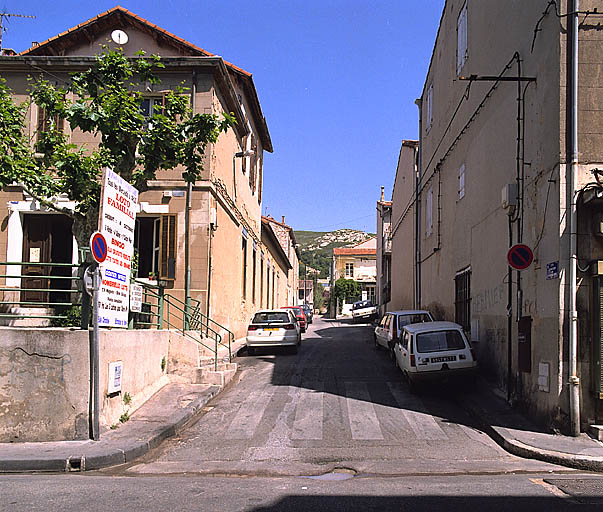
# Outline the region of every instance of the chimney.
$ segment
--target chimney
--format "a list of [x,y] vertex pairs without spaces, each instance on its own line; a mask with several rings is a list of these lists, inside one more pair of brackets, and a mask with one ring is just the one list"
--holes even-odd
[[380,201],[383,202],[384,202],[384,186],[381,186],[381,196]]
[[34,41],[31,43],[31,47],[33,48],[39,46],[39,42],[38,41]]
[[285,222],[285,217],[283,214],[282,219],[282,223],[284,226]]

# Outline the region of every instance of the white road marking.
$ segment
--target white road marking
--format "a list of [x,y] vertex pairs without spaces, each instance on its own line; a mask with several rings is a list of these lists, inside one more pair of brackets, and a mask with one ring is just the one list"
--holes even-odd
[[423,403],[418,397],[408,396],[403,390],[401,384],[397,383],[388,383],[388,386],[398,405],[402,409],[402,413],[414,432],[417,438],[421,440],[447,440],[448,437],[432,416],[427,411]]
[[292,430],[292,439],[303,440],[321,440],[323,437],[323,414],[324,392],[324,384],[321,380],[312,383],[311,389],[303,389],[299,395]]
[[225,433],[226,439],[248,439],[252,438],[270,402],[276,388],[270,385],[261,390],[251,393],[242,405],[236,414]]
[[383,436],[374,406],[371,401],[370,395],[366,384],[362,382],[345,382],[346,396],[346,402],[351,433],[354,440],[383,440]]

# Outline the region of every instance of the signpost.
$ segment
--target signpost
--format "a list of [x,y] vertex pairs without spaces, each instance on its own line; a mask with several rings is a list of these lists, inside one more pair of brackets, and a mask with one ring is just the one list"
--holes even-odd
[[524,270],[528,268],[531,264],[533,260],[533,253],[531,249],[527,246],[523,244],[516,244],[510,248],[508,252],[507,257],[508,262],[511,267],[517,270]]
[[[101,271],[102,279],[99,294],[99,322],[101,326],[126,328],[128,324],[130,275],[134,240],[135,219],[138,201],[138,190],[110,169],[106,168],[103,173],[103,185],[101,198],[100,227],[100,234],[104,235],[106,250],[106,259],[102,260]],[[102,251],[95,246],[95,250]]]
[[[92,234],[89,244],[92,256],[96,263],[87,268],[84,278],[86,292],[92,296],[92,330],[90,337],[91,410],[90,415],[91,436],[93,440],[100,440],[99,417],[100,413],[99,364],[99,325],[110,327],[127,327],[128,323],[130,273],[134,239],[135,219],[138,201],[138,191],[110,169],[105,168],[103,172],[103,183],[101,195],[101,206],[98,231]],[[121,387],[122,365],[115,363],[113,370],[113,390]]]

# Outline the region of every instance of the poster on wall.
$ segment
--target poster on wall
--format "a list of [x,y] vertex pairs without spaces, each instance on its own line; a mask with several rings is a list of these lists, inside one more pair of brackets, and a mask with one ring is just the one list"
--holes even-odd
[[110,169],[105,168],[103,172],[103,182],[101,196],[100,224],[99,230],[105,237],[107,244],[107,256],[104,262],[100,264],[101,278],[100,289],[98,293],[99,311],[99,327],[117,327],[126,328],[128,324],[129,301],[130,297],[129,285],[134,244],[134,235],[136,214],[138,207],[138,190]]

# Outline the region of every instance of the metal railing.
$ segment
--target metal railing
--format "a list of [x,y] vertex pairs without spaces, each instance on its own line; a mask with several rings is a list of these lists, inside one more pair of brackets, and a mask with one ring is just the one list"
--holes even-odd
[[[0,278],[5,282],[0,287],[0,323],[14,325],[17,320],[30,319],[37,319],[48,325],[61,325],[74,319],[70,312],[73,308],[81,306],[82,280],[81,265],[70,263],[1,262],[0,263]],[[18,267],[15,273],[10,273],[8,269]],[[14,282],[14,286],[7,285]]]
[[184,336],[196,342],[214,355],[214,369],[217,370],[218,360],[218,352],[220,345],[228,348],[228,360],[232,361],[232,344],[234,340],[234,334],[225,327],[202,313],[200,300],[191,299],[189,306],[183,301],[165,292],[163,288],[140,280],[134,282],[143,286],[142,312],[132,314],[130,328],[149,328],[154,327],[158,329],[168,328],[177,330]]

